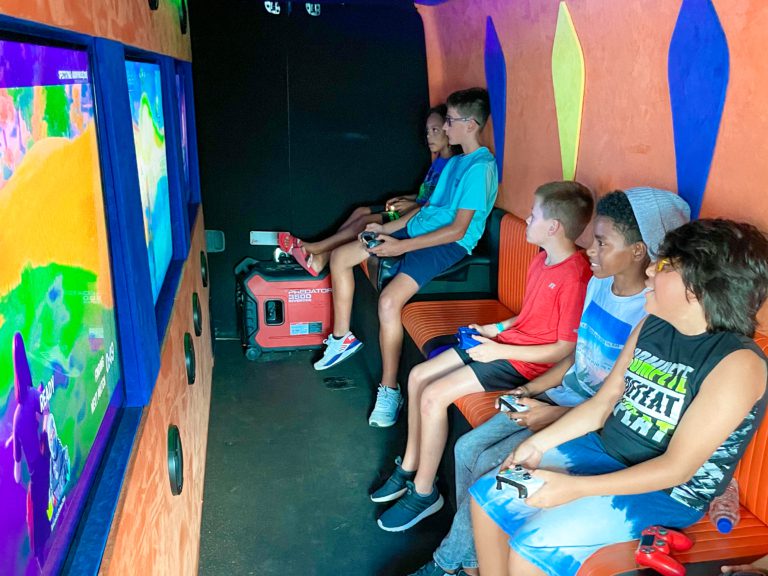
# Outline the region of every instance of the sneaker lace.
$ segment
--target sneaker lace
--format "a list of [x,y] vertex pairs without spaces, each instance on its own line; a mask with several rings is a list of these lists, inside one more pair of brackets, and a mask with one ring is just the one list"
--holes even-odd
[[339,352],[343,339],[336,339],[330,336],[323,341],[326,346],[326,351],[325,349],[324,355],[335,354]]
[[377,399],[374,411],[376,413],[386,413],[391,411],[397,406],[397,401],[393,394],[391,393],[389,388],[380,384],[377,393]]

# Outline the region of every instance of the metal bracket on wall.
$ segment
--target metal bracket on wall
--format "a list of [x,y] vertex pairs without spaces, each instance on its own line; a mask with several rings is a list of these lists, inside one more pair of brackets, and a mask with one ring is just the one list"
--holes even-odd
[[224,251],[226,245],[224,232],[220,230],[205,230],[206,238],[206,245],[208,253],[219,253]]

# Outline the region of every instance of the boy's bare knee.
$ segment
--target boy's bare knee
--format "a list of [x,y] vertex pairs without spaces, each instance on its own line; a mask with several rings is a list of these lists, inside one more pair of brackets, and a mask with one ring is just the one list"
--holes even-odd
[[359,207],[354,210],[352,214],[353,218],[357,219],[361,219],[365,217],[371,213],[370,209],[366,207]]
[[425,371],[422,363],[414,367],[410,372],[408,378],[408,393],[413,397],[420,395],[427,383]]
[[434,386],[429,386],[424,389],[421,398],[420,409],[422,416],[434,415],[445,412],[446,407],[442,398],[435,390]]
[[403,301],[399,298],[395,297],[390,293],[384,291],[380,296],[378,303],[378,312],[380,321],[389,323],[401,321],[401,314],[403,306]]

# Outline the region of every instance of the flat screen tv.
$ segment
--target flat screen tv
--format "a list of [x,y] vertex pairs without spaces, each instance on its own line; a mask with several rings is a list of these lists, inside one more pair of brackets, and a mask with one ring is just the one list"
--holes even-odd
[[160,66],[155,63],[127,60],[126,69],[130,104],[144,222],[144,229],[148,255],[153,297],[156,303],[172,258],[172,241],[169,192],[162,90]]
[[95,114],[88,53],[77,49],[0,37],[0,283],[0,529],[1,573],[26,576],[54,572],[63,558],[103,449],[122,386]]

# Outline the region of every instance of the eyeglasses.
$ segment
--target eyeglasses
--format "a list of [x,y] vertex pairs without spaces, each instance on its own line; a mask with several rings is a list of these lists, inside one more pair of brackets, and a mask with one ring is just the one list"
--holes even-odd
[[475,119],[472,117],[457,117],[445,116],[445,123],[450,127],[452,126],[453,122],[457,122],[461,121],[466,122]]
[[663,258],[662,259],[655,261],[655,271],[658,273],[664,271],[668,266],[670,269],[674,266],[670,258]]

